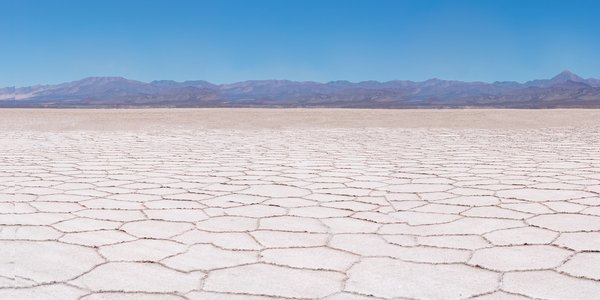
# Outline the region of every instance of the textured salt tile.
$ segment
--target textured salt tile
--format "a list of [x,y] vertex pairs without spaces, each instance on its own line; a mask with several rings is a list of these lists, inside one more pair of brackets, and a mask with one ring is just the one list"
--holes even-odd
[[[27,194],[15,193],[11,191],[11,194],[8,194],[0,193],[0,202],[7,202],[11,203],[18,202],[29,202],[38,199],[42,199],[40,198],[45,196],[39,196]],[[51,201],[53,200],[49,200],[47,201]]]
[[448,223],[456,220],[461,218],[461,216],[449,214],[426,213],[418,212],[412,212],[403,211],[399,212],[395,212],[388,214],[395,218],[400,222],[405,223],[409,225],[422,225],[433,224]]
[[489,196],[494,195],[494,193],[496,192],[482,189],[471,188],[462,187],[458,188],[455,188],[447,192],[454,194],[464,196]]
[[273,198],[275,199],[270,199],[263,202],[261,203],[265,205],[270,205],[284,208],[303,207],[316,205],[316,202],[311,200],[307,200],[302,198]]
[[526,246],[516,246],[498,247],[476,250],[469,261],[469,264],[476,266],[481,266],[485,268],[500,271],[512,271],[531,270],[557,268],[573,252],[556,247],[544,245],[528,245]]
[[356,201],[348,200],[350,201],[329,202],[321,204],[322,206],[327,207],[343,209],[345,209],[353,211],[367,211],[372,210],[377,208],[378,206],[373,204]]
[[528,227],[516,228],[493,231],[482,236],[495,245],[503,246],[510,245],[544,244],[548,244],[554,240],[558,235],[558,233],[548,230],[530,226]]
[[528,272],[520,272],[508,273],[503,276],[503,289],[508,292],[516,293],[534,298],[547,299],[595,299],[600,293],[600,286],[596,281],[579,279],[565,275],[559,274],[553,271],[530,271]]
[[596,252],[591,252],[587,253],[578,253],[569,259],[565,264],[558,268],[558,270],[577,277],[583,277],[596,280],[600,280],[600,253]]
[[272,300],[272,297],[264,296],[247,295],[247,294],[242,295],[238,294],[224,293],[211,292],[199,291],[195,291],[189,293],[185,295],[187,299],[196,300]]
[[432,247],[404,247],[389,243],[381,237],[376,235],[358,234],[340,234],[335,236],[330,240],[329,245],[333,248],[347,251],[365,256],[386,256],[411,261],[438,263],[466,262],[469,256],[470,252],[465,250],[436,248]]
[[328,239],[328,234],[316,233],[292,232],[262,230],[254,231],[250,233],[259,243],[269,248],[280,248],[303,247],[307,247],[322,246],[326,244]]
[[487,294],[471,298],[471,299],[482,300],[523,300],[530,299],[530,298],[518,295],[506,293],[507,292],[495,292],[493,293]]
[[[112,262],[98,267],[71,282],[75,285],[94,291],[156,292],[157,293],[167,293],[172,292],[185,293],[198,288],[202,281],[204,273],[183,273],[169,269],[157,264],[149,263]],[[118,274],[118,280],[115,280],[115,274]]]
[[186,299],[181,296],[177,295],[161,293],[154,294],[152,293],[141,293],[139,292],[135,293],[105,292],[84,296],[81,300],[122,300],[124,299],[133,300],[182,300]]
[[153,238],[162,239],[171,237],[182,233],[193,228],[193,225],[186,223],[179,223],[166,221],[148,220],[138,221],[127,223],[120,228],[130,234],[137,237],[144,238]]
[[575,213],[584,210],[587,206],[574,203],[572,203],[564,201],[557,201],[555,202],[549,202],[545,204],[545,205],[551,209],[556,212],[567,213]]
[[316,188],[315,187],[314,192],[319,193],[324,193],[338,195],[347,196],[358,197],[363,196],[367,196],[371,193],[371,189],[361,188],[344,188],[340,187],[341,188]]
[[435,203],[438,204],[463,205],[464,206],[485,206],[496,205],[501,201],[497,198],[492,196],[460,196],[446,199],[436,200]]
[[374,298],[370,296],[365,296],[354,293],[346,292],[341,292],[343,293],[338,293],[331,296],[325,298],[325,299],[330,300],[370,300]]
[[460,214],[465,216],[497,218],[510,219],[520,220],[528,218],[533,215],[520,212],[502,208],[496,207],[474,207]]
[[187,248],[187,246],[168,240],[162,240],[143,239],[107,246],[99,247],[99,253],[103,256],[112,261],[158,261],[173,255],[184,252]]
[[64,284],[50,284],[27,288],[11,289],[0,289],[0,299],[23,299],[34,300],[57,299],[76,299],[88,293],[86,291]]
[[378,229],[380,225],[374,222],[366,221],[357,219],[349,218],[343,218],[332,218],[322,219],[321,222],[326,225],[329,229],[329,233],[375,233]]
[[381,187],[387,185],[384,183],[369,181],[352,181],[354,182],[350,182],[346,183],[346,186],[353,188],[361,188],[361,189],[365,188],[369,189]]
[[[7,276],[30,279],[39,284],[65,281],[77,277],[104,261],[94,250],[90,248],[51,241],[38,241],[34,242],[26,241],[2,241],[0,244],[0,265],[13,264],[9,274],[1,274]],[[8,271],[0,267],[0,272]]]
[[40,195],[44,195],[57,194],[61,193],[61,190],[51,188],[39,187],[26,187],[24,188],[19,189],[15,192],[17,192],[20,194]]
[[600,230],[600,216],[592,216],[576,214],[551,214],[549,215],[542,215],[536,216],[527,220],[529,224],[553,230],[563,232],[590,231],[596,231]]
[[433,236],[417,237],[418,244],[426,246],[440,247],[445,248],[464,249],[471,250],[478,249],[490,246],[488,242],[481,237],[477,235],[443,235],[439,236]]
[[254,295],[267,295],[277,297],[304,298],[320,298],[340,291],[342,287],[341,283],[345,275],[336,272],[308,270],[300,270],[277,266],[262,264],[254,264],[212,271],[205,280],[204,289],[208,291],[244,293]]
[[449,190],[453,188],[453,186],[445,184],[403,184],[401,185],[392,185],[384,187],[382,189],[390,192],[399,193],[418,193],[437,192],[441,192]]
[[87,218],[76,218],[64,221],[54,224],[53,227],[63,232],[77,232],[97,230],[102,230],[115,229],[121,226],[121,223],[112,221],[98,220]]
[[248,233],[234,232],[220,232],[216,233],[210,232],[204,232],[197,230],[191,230],[175,237],[174,240],[187,244],[206,243],[211,243],[221,248],[233,250],[259,250],[263,247]]
[[581,210],[581,213],[584,214],[599,216],[600,216],[600,207],[596,207],[591,207],[584,209]]
[[3,227],[0,233],[1,240],[54,240],[60,237],[62,233],[51,227],[47,226],[12,226],[8,227]]
[[343,209],[339,209],[327,207],[313,206],[308,207],[294,208],[289,209],[289,215],[294,216],[314,218],[323,218],[340,217],[344,217],[353,214],[353,211]]
[[413,209],[412,210],[417,212],[440,213],[453,214],[457,214],[467,210],[470,207],[456,205],[440,204],[429,204],[421,206],[420,206]]
[[141,203],[116,200],[104,199],[95,199],[79,202],[84,206],[91,209],[128,209],[133,210],[146,208]]
[[204,220],[197,223],[196,227],[201,230],[212,232],[242,232],[246,231],[255,230],[258,224],[257,220],[252,218],[245,217],[227,216],[221,216],[219,217],[215,217]]
[[413,236],[403,235],[381,235],[381,236],[384,240],[390,244],[401,246],[406,246],[408,247],[417,245],[417,238]]
[[92,219],[103,220],[124,222],[142,220],[147,218],[141,211],[137,210],[99,209],[86,209],[74,213],[75,215]]
[[318,220],[313,218],[308,218],[293,216],[283,216],[279,217],[274,217],[264,218],[260,220],[260,224],[259,229],[266,230],[277,230],[297,232],[325,233],[328,231],[327,227]]
[[122,242],[134,240],[134,237],[122,231],[116,230],[93,230],[95,231],[90,231],[66,233],[58,240],[62,242],[95,247],[105,245],[114,244]]
[[37,201],[30,204],[30,205],[36,208],[42,212],[74,212],[79,211],[86,208],[81,205],[77,203],[67,202],[41,202]]
[[555,213],[551,209],[543,204],[539,203],[534,203],[527,202],[523,203],[504,203],[499,205],[500,207],[526,213],[537,214],[546,214]]
[[409,226],[405,224],[384,224],[378,232],[382,234],[403,234],[426,235],[433,235],[452,234],[456,235],[461,234],[481,234],[500,229],[505,229],[525,226],[523,222],[515,220],[511,220],[487,218],[463,218],[448,223],[416,226]]
[[187,191],[183,189],[168,188],[162,187],[160,188],[149,188],[140,190],[140,192],[144,194],[155,195],[162,195],[160,196],[169,195],[173,195],[183,193]]
[[349,272],[345,290],[385,298],[424,298],[433,299],[456,298],[465,298],[488,292],[494,291],[498,285],[498,274],[492,272],[461,265],[435,265],[411,263],[387,258],[364,258],[362,261],[352,267]]
[[258,261],[258,253],[254,251],[224,250],[211,245],[206,245],[200,244],[191,246],[187,251],[181,254],[173,256],[164,260],[162,263],[174,269],[186,272],[196,270],[209,270],[242,265]]
[[18,214],[6,213],[4,214],[0,214],[0,224],[7,225],[29,225],[33,226],[44,225],[50,225],[60,221],[70,219],[74,217],[70,214],[62,213],[28,213]]
[[344,271],[359,259],[357,256],[349,253],[324,247],[316,247],[314,248],[300,248],[278,249],[268,249],[261,252],[261,260],[268,263],[299,268],[304,268],[322,270],[331,270]]
[[198,209],[153,209],[149,210],[144,210],[144,212],[148,218],[152,219],[170,221],[192,222],[196,222],[208,219],[209,217],[202,210]]
[[309,195],[310,191],[305,189],[284,185],[253,185],[242,191],[240,193],[251,195],[270,197],[299,197]]
[[91,184],[83,183],[62,183],[64,184],[55,185],[51,187],[55,189],[66,190],[70,190],[87,189],[94,188],[95,186]]
[[523,189],[505,190],[499,191],[495,194],[499,197],[506,198],[512,198],[524,200],[537,202],[544,201],[558,201],[582,198],[594,196],[594,194],[588,192],[573,190],[564,190],[542,189],[537,189],[525,188]]
[[287,213],[286,209],[274,206],[268,205],[254,204],[248,205],[228,208],[224,210],[228,215],[250,217],[257,218],[278,216],[280,215],[284,215]]
[[143,194],[139,194],[135,193],[137,194],[117,194],[109,196],[107,198],[115,200],[125,201],[132,202],[142,202],[156,200],[160,200],[163,198],[162,197],[158,195]]
[[396,223],[399,222],[397,219],[390,216],[386,214],[377,212],[359,212],[352,215],[353,218],[364,220],[377,223],[384,224]]
[[554,243],[559,246],[569,248],[578,251],[600,251],[600,232],[576,232],[572,233],[561,233]]

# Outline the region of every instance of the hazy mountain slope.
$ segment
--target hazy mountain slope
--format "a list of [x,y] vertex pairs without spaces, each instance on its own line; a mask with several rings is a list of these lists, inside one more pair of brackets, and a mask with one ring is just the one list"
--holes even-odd
[[419,82],[398,80],[385,82],[371,81],[358,82],[340,81],[321,83],[308,81],[302,82],[283,80],[253,80],[228,84],[216,85],[206,81],[191,81],[179,82],[168,80],[153,81],[148,83],[117,77],[91,77],[76,81],[53,85],[40,85],[28,87],[10,87],[0,88],[0,106],[5,107],[128,107],[132,106],[207,107],[372,107],[515,107],[600,107],[600,80],[591,78],[584,79],[569,71],[564,71],[550,79],[533,80],[523,83],[510,81],[489,83],[481,82],[468,82],[434,79]]

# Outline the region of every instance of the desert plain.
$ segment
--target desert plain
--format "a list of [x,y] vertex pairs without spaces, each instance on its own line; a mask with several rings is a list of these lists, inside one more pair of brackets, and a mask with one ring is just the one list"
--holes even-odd
[[0,299],[489,299],[598,299],[600,292],[600,110],[481,110],[219,109],[0,109]]

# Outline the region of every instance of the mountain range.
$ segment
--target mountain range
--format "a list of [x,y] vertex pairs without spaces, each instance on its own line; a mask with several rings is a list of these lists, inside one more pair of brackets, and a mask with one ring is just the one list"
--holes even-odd
[[600,108],[600,79],[585,79],[569,71],[564,71],[550,79],[534,80],[522,83],[511,81],[487,83],[432,79],[420,82],[401,80],[383,82],[373,81],[354,82],[344,81],[334,81],[323,83],[308,81],[268,80],[254,80],[219,85],[204,81],[188,81],[180,82],[168,80],[153,81],[148,83],[119,77],[89,77],[81,80],[53,85],[40,85],[25,87],[10,87],[0,88],[0,107],[210,107],[337,107],[360,108],[436,108],[469,107],[526,108],[552,108],[565,107]]

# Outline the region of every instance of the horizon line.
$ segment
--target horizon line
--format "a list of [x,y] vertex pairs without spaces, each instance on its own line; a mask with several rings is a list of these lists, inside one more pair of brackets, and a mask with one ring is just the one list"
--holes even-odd
[[10,86],[0,86],[0,88],[20,88],[40,86],[56,85],[81,81],[83,80],[97,78],[116,78],[140,82],[140,83],[151,84],[154,82],[165,81],[170,81],[178,83],[181,83],[197,81],[203,81],[217,86],[221,86],[252,81],[281,81],[305,83],[311,83],[326,84],[338,82],[358,83],[373,82],[383,83],[392,82],[411,82],[418,83],[436,80],[443,81],[447,81],[471,83],[485,83],[489,84],[500,83],[513,83],[524,84],[528,82],[539,80],[548,80],[564,74],[577,76],[585,80],[600,80],[595,77],[584,78],[569,70],[564,70],[549,78],[538,78],[525,81],[507,80],[486,81],[480,80],[467,80],[445,79],[434,77],[428,79],[422,80],[398,79],[394,79],[382,81],[378,80],[368,80],[354,81],[342,79],[326,81],[304,80],[282,79],[249,79],[224,83],[217,83],[203,79],[189,79],[180,81],[171,79],[156,79],[149,81],[140,80],[119,75],[95,76],[86,76],[78,79],[53,83],[42,83],[19,86],[14,85]]

